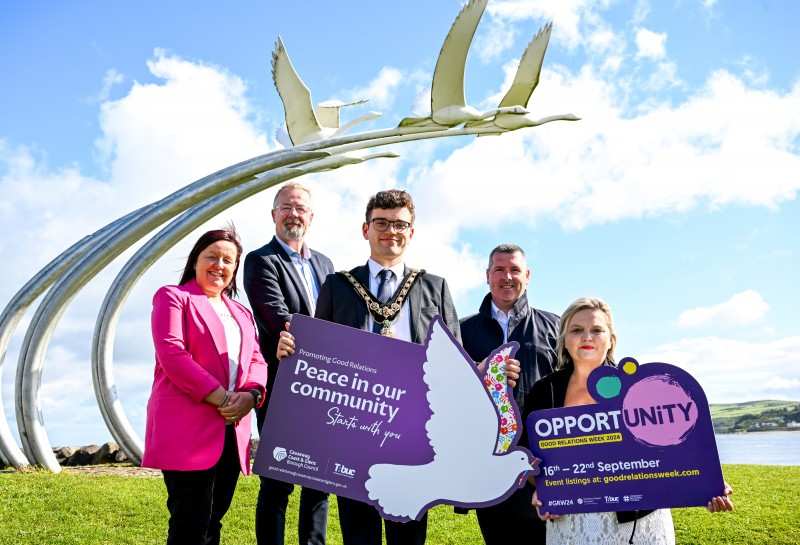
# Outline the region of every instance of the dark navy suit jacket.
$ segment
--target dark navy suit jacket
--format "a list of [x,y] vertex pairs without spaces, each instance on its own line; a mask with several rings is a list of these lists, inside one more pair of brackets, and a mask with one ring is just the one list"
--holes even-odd
[[[412,342],[421,344],[425,342],[429,325],[434,316],[440,315],[454,336],[460,341],[459,324],[456,311],[445,279],[435,275],[425,273],[419,276],[407,296],[411,318],[411,328]],[[316,318],[368,331],[373,330],[364,300],[357,294],[348,280],[341,275],[336,274],[328,277],[321,288],[317,303]],[[369,268],[367,264],[353,269],[349,272],[365,286],[369,287]],[[404,277],[411,271],[406,267]]]
[[[285,323],[290,322],[293,314],[313,315],[304,282],[287,253],[275,236],[268,244],[247,254],[245,259],[243,277],[245,290],[258,328],[261,351],[269,365],[266,399],[264,403],[257,413],[258,429],[262,426],[278,367],[276,355],[279,333],[285,329]],[[310,261],[319,285],[323,285],[327,276],[335,271],[331,260],[321,253],[311,250]]]
[[[508,341],[516,341],[521,345],[514,358],[520,361],[521,373],[514,390],[515,400],[521,413],[525,410],[525,398],[535,382],[551,373],[555,368],[557,361],[556,349],[559,317],[552,313],[529,307],[527,297],[524,292],[514,305],[515,314],[508,326]],[[492,351],[503,343],[503,332],[501,327],[491,314],[491,294],[487,294],[482,303],[478,313],[463,319],[460,325],[464,348],[473,360],[479,362],[486,358]]]

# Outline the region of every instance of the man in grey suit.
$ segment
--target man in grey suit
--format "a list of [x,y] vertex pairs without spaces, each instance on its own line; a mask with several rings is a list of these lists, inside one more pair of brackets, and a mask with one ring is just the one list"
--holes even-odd
[[[380,191],[369,200],[361,233],[370,246],[370,257],[367,264],[354,268],[347,274],[341,273],[329,276],[321,288],[317,304],[316,318],[421,344],[425,341],[429,324],[434,316],[440,315],[453,334],[460,340],[459,322],[446,282],[443,278],[407,267],[403,260],[403,256],[414,235],[414,205],[410,194],[399,190]],[[400,523],[381,519],[378,511],[370,505],[340,496],[338,500],[339,515],[344,545],[381,545],[382,523],[384,523],[387,545],[422,545],[426,540],[427,514],[419,521]],[[362,295],[358,293],[359,286],[363,292],[388,310],[396,302],[401,310],[387,315],[372,315]],[[278,348],[278,358],[294,352],[294,338],[289,332],[282,332]]]
[[[317,295],[327,275],[335,272],[332,263],[326,256],[309,248],[304,239],[313,219],[312,203],[310,190],[296,182],[289,182],[280,188],[274,198],[272,216],[275,226],[275,235],[268,244],[247,254],[244,264],[244,287],[258,327],[261,350],[268,363],[268,377],[265,403],[257,412],[258,432],[265,433],[262,428],[278,366],[276,355],[279,333],[285,330],[293,314],[314,315]],[[256,535],[258,545],[283,545],[288,498],[294,488],[292,484],[262,477],[256,510]],[[328,494],[304,487],[301,491],[298,527],[300,545],[325,545],[328,505]]]

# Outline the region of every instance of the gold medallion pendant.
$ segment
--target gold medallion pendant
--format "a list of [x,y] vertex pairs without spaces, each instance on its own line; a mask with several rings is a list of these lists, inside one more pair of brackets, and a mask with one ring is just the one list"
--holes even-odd
[[391,326],[391,324],[388,320],[384,320],[382,324],[382,328],[380,332],[382,336],[390,337],[394,338],[394,331]]

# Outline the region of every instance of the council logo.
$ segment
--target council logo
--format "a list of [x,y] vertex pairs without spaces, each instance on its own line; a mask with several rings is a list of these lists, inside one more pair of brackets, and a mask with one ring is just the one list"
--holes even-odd
[[287,453],[285,448],[281,447],[275,447],[272,454],[274,459],[279,462],[283,460],[287,457]]

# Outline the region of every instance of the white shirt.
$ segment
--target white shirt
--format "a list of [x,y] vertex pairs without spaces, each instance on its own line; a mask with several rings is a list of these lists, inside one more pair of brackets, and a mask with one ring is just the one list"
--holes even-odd
[[[406,299],[403,303],[399,315],[392,324],[392,328],[394,333],[394,338],[410,342],[412,340],[411,331],[411,321],[408,301]],[[380,282],[379,273],[385,268],[371,258],[367,261],[370,273],[369,289],[374,298],[377,300],[376,296]],[[404,263],[400,263],[388,269],[394,273],[394,278],[389,282],[392,296],[401,285],[405,268]],[[374,324],[374,319],[371,318],[370,323]]]
[[228,351],[229,371],[229,383],[227,386],[227,391],[234,391],[236,386],[236,380],[238,376],[239,366],[239,359],[241,348],[241,329],[225,303],[221,300],[209,299],[214,309],[221,321],[224,329]]
[[288,254],[298,274],[303,282],[311,307],[311,316],[315,315],[314,314],[316,303],[319,293],[319,286],[310,261],[311,253],[307,245],[303,244],[300,252],[295,251],[277,236],[275,238]]
[[508,342],[508,323],[516,314],[513,308],[509,310],[507,314],[503,311],[498,308],[492,300],[491,305],[491,309],[492,317],[498,322],[502,329],[504,338],[504,343]]

